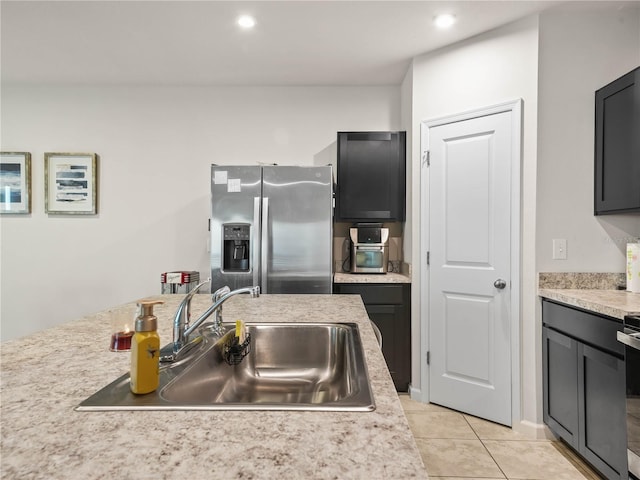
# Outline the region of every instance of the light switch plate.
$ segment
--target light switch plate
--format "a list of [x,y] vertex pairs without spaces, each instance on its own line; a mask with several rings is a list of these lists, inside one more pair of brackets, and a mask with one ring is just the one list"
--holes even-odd
[[553,246],[553,250],[552,259],[557,260],[567,260],[567,239],[552,239]]

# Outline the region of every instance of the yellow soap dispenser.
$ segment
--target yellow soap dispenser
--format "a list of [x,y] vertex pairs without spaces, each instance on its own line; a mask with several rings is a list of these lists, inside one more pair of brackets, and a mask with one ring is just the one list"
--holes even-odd
[[161,301],[141,301],[137,303],[140,313],[135,322],[135,333],[132,339],[131,348],[131,360],[130,383],[131,391],[135,394],[144,394],[152,392],[158,388],[159,382],[159,363],[160,341],[157,331],[157,318],[153,313],[153,305],[165,303]]

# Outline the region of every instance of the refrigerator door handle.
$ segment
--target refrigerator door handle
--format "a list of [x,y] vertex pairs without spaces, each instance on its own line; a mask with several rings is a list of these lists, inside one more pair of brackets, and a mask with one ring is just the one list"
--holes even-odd
[[261,288],[261,293],[265,294],[268,293],[267,289],[268,267],[268,258],[270,254],[269,235],[269,197],[263,197],[262,212],[261,234],[262,238],[261,247],[261,277],[262,281],[260,286]]
[[251,243],[252,241],[251,249],[252,251],[251,266],[253,273],[253,285],[255,286],[259,285],[260,273],[259,263],[260,255],[260,197],[254,197],[253,228]]

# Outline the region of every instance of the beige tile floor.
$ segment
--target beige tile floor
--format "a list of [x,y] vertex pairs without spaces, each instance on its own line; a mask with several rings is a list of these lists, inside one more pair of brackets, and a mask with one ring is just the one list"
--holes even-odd
[[400,399],[430,479],[441,480],[473,479],[562,480],[594,480],[602,478],[562,443],[546,440],[532,440],[503,426],[432,404],[425,404],[411,400],[407,394],[400,394]]

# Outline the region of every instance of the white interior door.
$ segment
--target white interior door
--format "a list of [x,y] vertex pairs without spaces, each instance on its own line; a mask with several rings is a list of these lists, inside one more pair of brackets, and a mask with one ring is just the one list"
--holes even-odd
[[428,272],[428,299],[429,401],[507,425],[512,423],[512,406],[511,311],[510,302],[511,276],[511,196],[513,148],[512,136],[520,132],[512,132],[512,110],[429,127],[427,132],[430,155],[428,178],[428,212],[422,212],[423,222],[428,222],[429,263]]

